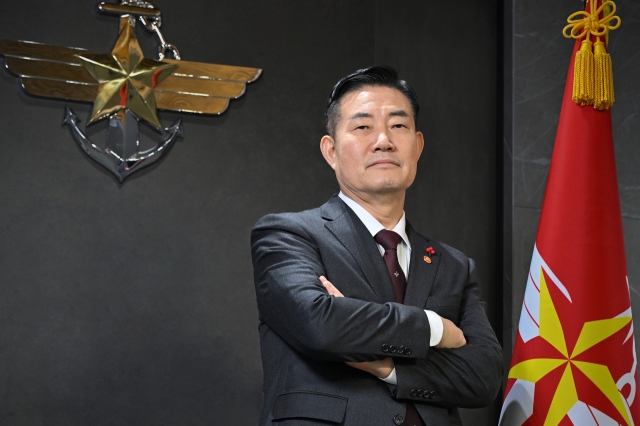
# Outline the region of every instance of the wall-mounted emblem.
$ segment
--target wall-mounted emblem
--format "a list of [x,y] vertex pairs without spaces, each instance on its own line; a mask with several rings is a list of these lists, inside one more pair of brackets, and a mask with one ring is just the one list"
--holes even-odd
[[[7,69],[20,77],[23,88],[31,95],[61,99],[92,102],[93,108],[87,126],[105,118],[109,119],[105,148],[100,147],[89,139],[79,127],[79,119],[67,105],[63,121],[81,148],[93,159],[106,168],[121,182],[129,175],[157,161],[182,134],[180,119],[163,130],[156,110],[163,110],[207,114],[220,114],[227,109],[229,100],[243,96],[245,85],[259,78],[262,69],[182,61],[177,47],[166,42],[161,30],[161,11],[150,2],[138,0],[120,0],[119,4],[100,3],[97,8],[100,13],[120,15],[119,36],[111,52],[107,54],[97,54],[84,49],[54,46],[32,42],[0,39],[0,55],[4,56]],[[155,33],[159,42],[159,61],[145,58],[138,42],[135,31],[136,22]],[[138,131],[139,120],[147,123],[161,134],[161,140],[155,147],[141,152]],[[174,59],[165,58],[166,52],[172,52]]]

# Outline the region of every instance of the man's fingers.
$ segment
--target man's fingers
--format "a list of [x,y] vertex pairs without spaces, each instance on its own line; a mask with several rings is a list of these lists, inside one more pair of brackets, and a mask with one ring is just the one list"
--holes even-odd
[[395,367],[395,365],[392,358],[387,358],[375,361],[367,362],[344,362],[348,365],[352,367],[369,373],[375,376],[383,379],[388,377],[391,373]]
[[335,297],[344,297],[342,293],[330,282],[323,276],[320,276],[319,278],[321,282],[326,289],[329,294]]
[[457,348],[466,345],[466,339],[461,329],[457,327],[454,323],[449,320],[445,318],[442,318],[443,326],[443,333],[442,338],[440,342],[437,346],[439,348]]

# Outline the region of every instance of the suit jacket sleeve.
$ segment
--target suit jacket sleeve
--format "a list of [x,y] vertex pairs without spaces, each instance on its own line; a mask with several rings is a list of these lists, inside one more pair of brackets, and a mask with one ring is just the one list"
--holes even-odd
[[[455,349],[432,349],[427,357],[413,360],[395,359],[397,379],[396,397],[414,401],[450,407],[464,407],[471,408],[485,406],[492,402],[500,388],[502,376],[502,351],[484,312],[484,304],[481,300],[473,261],[465,257],[458,262],[466,262],[467,266],[459,309],[455,306],[433,306],[434,310],[442,316],[447,317],[459,326],[463,332],[467,341],[465,346]],[[447,267],[444,265],[442,273],[447,275]],[[452,279],[451,284],[458,280]]]
[[337,298],[330,296],[319,281],[319,276],[326,275],[318,245],[310,231],[311,224],[300,214],[267,215],[257,223],[252,232],[252,254],[256,292],[260,320],[264,322],[292,347],[316,360],[340,361],[370,361],[390,356],[382,350],[384,344],[409,347],[413,350],[405,358],[426,358],[429,347],[430,329],[428,319],[422,308],[393,303],[382,304],[350,298]]

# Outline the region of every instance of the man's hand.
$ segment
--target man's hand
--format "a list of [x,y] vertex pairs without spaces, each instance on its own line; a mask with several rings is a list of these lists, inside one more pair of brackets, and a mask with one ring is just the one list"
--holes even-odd
[[371,374],[379,378],[384,379],[388,377],[391,373],[395,367],[394,363],[392,358],[384,358],[384,359],[375,361],[365,362],[346,362],[346,364],[354,368],[359,369],[366,372]]
[[323,276],[320,276],[319,278],[321,282],[326,289],[329,294],[335,297],[344,297],[342,293],[330,282]]
[[435,347],[440,348],[457,348],[466,345],[466,340],[462,331],[454,323],[449,320],[445,318],[441,317],[443,324],[443,334],[440,343]]
[[[352,367],[369,373],[379,378],[387,378],[391,373],[395,367],[393,360],[390,358],[384,358],[386,359],[368,362],[346,362],[346,364]],[[329,294],[335,297],[344,297],[342,293],[329,281],[324,276],[320,276],[319,279]]]
[[[436,347],[439,348],[457,348],[466,345],[466,340],[462,331],[452,322],[445,318],[441,317],[443,324],[443,333],[441,341]],[[390,357],[379,361],[357,363],[347,362],[348,365],[368,372],[379,377],[387,377],[391,372],[394,367],[393,361]],[[344,297],[342,293],[329,281],[324,276],[320,276],[319,279],[329,294],[335,297]],[[392,365],[387,374],[383,376],[379,375],[387,371],[388,364]]]

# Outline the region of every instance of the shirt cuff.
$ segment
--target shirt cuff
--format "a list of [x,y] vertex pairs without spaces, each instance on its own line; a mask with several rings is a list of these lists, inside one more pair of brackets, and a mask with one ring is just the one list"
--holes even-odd
[[[435,346],[440,343],[443,333],[443,324],[442,320],[440,316],[434,312],[429,310],[424,310],[424,311],[428,318],[430,325],[431,333],[430,342],[430,346]],[[383,381],[389,384],[393,385],[397,385],[397,379],[395,366],[391,373],[385,378],[379,378]]]
[[442,338],[443,334],[443,330],[444,326],[443,325],[442,319],[439,315],[432,311],[428,310],[424,310],[428,318],[430,325],[431,333],[430,342],[430,346],[435,346],[439,344]]
[[389,384],[393,385],[397,385],[396,369],[394,367],[391,373],[385,378],[379,378],[383,381]]

